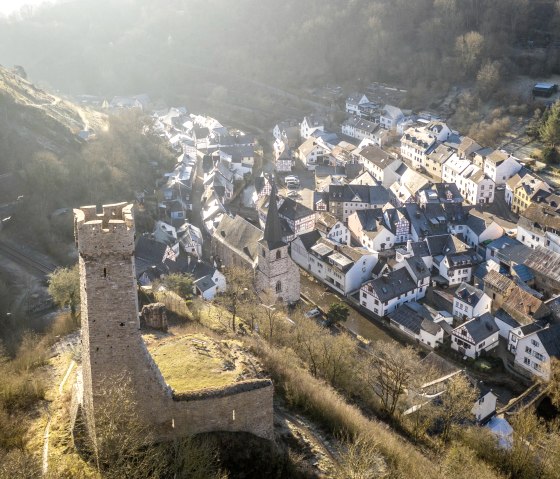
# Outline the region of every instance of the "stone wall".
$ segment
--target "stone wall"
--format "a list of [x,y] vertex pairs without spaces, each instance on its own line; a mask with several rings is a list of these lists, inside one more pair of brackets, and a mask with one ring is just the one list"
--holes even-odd
[[139,407],[138,413],[154,431],[157,437],[164,439],[211,431],[246,431],[271,439],[273,434],[272,407],[272,383],[258,381],[242,387],[225,388],[219,395],[214,391],[207,391],[196,397],[173,398],[171,389],[166,383],[145,345],[140,333],[134,261],[134,223],[132,217],[132,205],[121,204],[104,206],[102,214],[97,214],[94,206],[75,210],[75,225],[79,256],[82,317],[82,343],[83,407],[90,434],[95,433],[95,410],[105,399],[102,392],[107,382],[126,376]]
[[152,303],[143,306],[141,313],[141,327],[147,327],[157,329],[163,331],[167,331],[168,327],[167,319],[166,308],[165,304],[161,303]]

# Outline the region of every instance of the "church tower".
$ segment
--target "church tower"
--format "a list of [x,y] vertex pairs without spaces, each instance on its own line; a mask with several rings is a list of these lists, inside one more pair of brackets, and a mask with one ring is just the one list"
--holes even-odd
[[285,303],[294,303],[300,299],[300,279],[298,266],[293,261],[289,255],[287,243],[283,241],[278,207],[277,191],[275,183],[273,183],[269,200],[269,205],[263,237],[258,243],[258,259],[256,273],[256,286],[258,291],[269,291],[276,295],[277,299]]

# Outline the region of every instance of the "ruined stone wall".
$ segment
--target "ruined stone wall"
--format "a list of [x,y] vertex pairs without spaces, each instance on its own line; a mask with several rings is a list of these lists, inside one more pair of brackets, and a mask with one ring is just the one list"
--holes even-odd
[[173,423],[174,427],[169,437],[179,437],[190,434],[217,431],[227,431],[231,432],[240,431],[249,432],[267,439],[273,440],[273,386],[271,380],[255,380],[203,392],[180,396],[173,400]]
[[144,305],[141,312],[141,327],[147,327],[161,330],[162,331],[167,331],[168,327],[167,319],[166,308],[165,304],[161,303],[149,303],[151,304]]
[[132,205],[120,204],[103,206],[103,213],[97,215],[95,207],[85,207],[75,211],[75,225],[79,256],[82,316],[82,343],[83,407],[90,434],[95,437],[95,410],[105,399],[101,393],[107,383],[121,377],[127,377],[139,408],[138,414],[152,427],[157,437],[164,439],[211,431],[247,431],[266,438],[272,438],[272,383],[259,381],[214,391],[205,391],[196,396],[173,398],[171,389],[166,383],[145,345],[140,333],[134,262],[134,222],[132,216]]

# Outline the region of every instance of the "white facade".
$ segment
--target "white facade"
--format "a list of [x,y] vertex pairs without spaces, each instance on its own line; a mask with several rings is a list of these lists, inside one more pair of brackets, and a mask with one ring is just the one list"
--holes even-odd
[[494,240],[499,238],[504,235],[504,231],[502,227],[495,222],[491,222],[482,233],[478,234],[471,229],[468,225],[465,225],[465,238],[467,244],[474,247],[485,241],[490,240]]
[[311,117],[304,117],[304,118],[300,126],[300,135],[302,139],[306,139],[310,138],[313,132],[317,130],[324,131],[324,123],[315,118]]
[[359,115],[361,114],[359,106],[364,104],[369,102],[369,101],[366,95],[354,94],[347,98],[346,103],[346,112],[353,115]]
[[488,391],[486,394],[480,396],[476,401],[472,409],[472,413],[475,417],[477,422],[483,421],[493,415],[496,411],[496,407],[497,397],[492,391]]
[[523,167],[511,155],[508,158],[500,162],[493,161],[489,158],[486,159],[484,165],[484,173],[498,185],[503,185]]
[[468,303],[459,298],[454,297],[453,304],[453,315],[457,317],[462,317],[470,319],[476,317],[480,316],[485,313],[490,312],[492,301],[490,297],[484,293],[483,294],[479,301],[474,305]]
[[487,335],[483,340],[475,341],[468,331],[466,324],[472,322],[481,320],[479,318],[475,318],[453,330],[452,335],[451,346],[453,350],[457,351],[466,356],[473,359],[477,358],[483,351],[489,351],[497,347],[499,343],[499,332],[497,331]]
[[[325,284],[342,294],[346,295],[358,289],[365,281],[371,277],[372,271],[378,260],[376,255],[365,251],[359,259],[355,261],[338,251],[334,254],[330,254],[322,257],[312,250],[307,251],[300,238],[297,236],[291,244],[291,256],[294,262],[320,280]],[[342,268],[341,264],[346,264]],[[356,252],[356,248],[352,249]]]
[[438,269],[441,276],[448,281],[449,285],[454,285],[459,284],[462,282],[470,282],[472,278],[472,271],[473,267],[470,263],[463,265],[459,267],[450,267],[449,256],[445,256],[443,260],[438,264],[440,265],[434,263],[434,266]]
[[349,246],[351,242],[351,237],[349,229],[341,221],[337,221],[334,225],[329,228],[328,229],[325,235],[326,238],[332,241],[340,244],[344,244]]
[[362,246],[372,252],[377,252],[392,248],[395,243],[395,235],[381,223],[377,225],[376,231],[364,231],[361,223],[358,218],[358,213],[354,212],[348,219],[348,227],[353,236],[360,244]]
[[[380,299],[372,285],[371,280],[361,285],[360,292],[360,304],[364,307],[378,316],[382,317],[393,312],[402,304],[422,299],[425,295],[427,287],[429,286],[430,279],[428,276],[417,283],[412,281],[409,288],[405,291],[398,295],[385,300]],[[394,271],[387,276],[387,281],[390,283],[395,275]]]
[[453,154],[443,165],[442,170],[442,178],[443,182],[456,183],[461,194],[465,201],[473,205],[484,203],[492,203],[494,200],[494,194],[495,184],[493,180],[486,176],[480,168],[473,164],[467,159],[462,159]]
[[401,139],[401,147],[400,151],[402,157],[409,160],[416,169],[426,164],[426,158],[432,148],[434,148],[437,142],[437,137],[423,128],[409,128],[404,133]]
[[547,381],[550,376],[550,357],[537,334],[537,332],[518,339],[515,351],[515,362],[516,366],[522,368],[532,375],[537,376]]

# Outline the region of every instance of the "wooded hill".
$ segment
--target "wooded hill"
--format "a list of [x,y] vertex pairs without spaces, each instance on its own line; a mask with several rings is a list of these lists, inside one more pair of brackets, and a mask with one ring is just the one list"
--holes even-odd
[[106,94],[146,92],[173,100],[175,96],[217,76],[227,79],[247,78],[291,89],[306,88],[333,82],[358,86],[360,81],[385,81],[420,90],[442,90],[455,83],[475,80],[484,67],[494,62],[504,78],[519,73],[541,76],[560,71],[560,8],[555,0],[353,0],[342,2],[335,0],[235,0],[171,0],[164,2],[152,0],[82,0],[47,6],[0,21],[0,60],[6,64],[23,64],[35,78],[68,92]]

